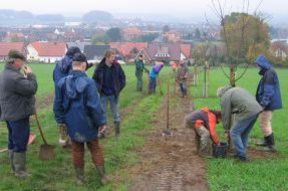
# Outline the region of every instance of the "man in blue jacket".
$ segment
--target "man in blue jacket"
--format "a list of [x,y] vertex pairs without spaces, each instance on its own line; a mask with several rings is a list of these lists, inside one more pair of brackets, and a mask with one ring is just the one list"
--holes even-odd
[[[57,93],[57,89],[56,87],[61,78],[68,76],[68,74],[72,71],[72,67],[73,57],[76,53],[80,53],[81,52],[79,48],[77,47],[70,47],[67,52],[65,56],[58,62],[56,64],[53,73],[53,78],[55,90],[55,96]],[[67,126],[66,128],[65,124],[58,124],[59,130],[59,144],[65,147],[69,145],[69,139],[67,135]],[[54,101],[54,106],[55,104],[55,99]]]
[[259,75],[263,76],[260,81],[257,89],[256,98],[260,105],[263,107],[264,111],[260,115],[260,124],[262,131],[264,135],[264,142],[259,144],[259,146],[264,146],[270,151],[275,151],[275,143],[274,136],[271,124],[272,116],[273,111],[282,108],[282,102],[280,89],[279,80],[277,74],[272,65],[264,55],[260,55],[255,62],[260,69]]
[[121,122],[119,110],[119,97],[120,93],[123,89],[125,87],[126,81],[126,77],[120,65],[115,59],[115,52],[112,50],[108,50],[105,55],[105,56],[95,70],[93,77],[97,85],[98,90],[100,94],[102,106],[104,110],[105,114],[107,114],[107,109],[108,101],[113,115],[115,127],[115,136],[118,137],[120,133],[120,122]]
[[86,143],[91,153],[93,162],[97,168],[98,171],[101,176],[101,182],[104,184],[108,182],[105,174],[103,153],[98,141],[98,131],[101,132],[105,130],[106,126],[106,117],[101,105],[100,98],[95,83],[92,79],[88,78],[85,72],[86,68],[86,59],[85,55],[81,53],[78,53],[74,55],[72,66],[73,69],[68,76],[61,79],[57,85],[57,92],[55,100],[54,110],[57,122],[60,124],[65,124],[68,128],[68,133],[72,142],[72,153],[73,161],[76,173],[77,183],[82,185],[84,182],[84,144]]

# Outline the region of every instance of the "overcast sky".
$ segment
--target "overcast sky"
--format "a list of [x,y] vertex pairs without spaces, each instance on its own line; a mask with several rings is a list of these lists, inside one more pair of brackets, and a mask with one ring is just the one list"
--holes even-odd
[[[79,0],[81,1],[75,0],[0,0],[0,9],[6,9],[27,10],[37,14],[42,13],[60,13],[71,16],[73,14],[80,15],[91,10],[101,10],[108,11],[112,13],[145,13],[157,15],[158,14],[167,14],[180,17],[185,16],[189,17],[198,16],[202,16],[206,13],[212,12],[209,4],[211,5],[211,0]],[[260,8],[263,12],[271,14],[285,14],[288,9],[288,0],[264,0]],[[232,10],[241,10],[241,2],[244,0],[227,0],[229,7],[232,7]],[[251,11],[254,10],[259,1],[260,0],[250,0],[250,7]]]

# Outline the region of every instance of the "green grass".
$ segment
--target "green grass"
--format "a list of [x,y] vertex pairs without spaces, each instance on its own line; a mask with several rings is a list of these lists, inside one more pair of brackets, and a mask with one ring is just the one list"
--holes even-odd
[[[255,190],[288,190],[288,184],[286,180],[286,172],[288,168],[288,156],[287,147],[288,133],[286,125],[288,123],[287,112],[288,95],[286,89],[288,87],[287,74],[287,70],[277,70],[279,75],[284,107],[283,109],[275,112],[273,118],[272,124],[276,138],[276,142],[279,153],[279,157],[267,159],[259,159],[247,164],[239,164],[231,159],[221,160],[207,160],[208,166],[208,173],[207,177],[211,190],[219,191],[220,190],[245,190],[250,191]],[[236,84],[250,91],[254,95],[260,78],[257,69],[249,69],[247,74]],[[215,97],[217,88],[229,83],[228,81],[220,69],[211,70],[210,79],[210,85],[209,94],[211,97]],[[197,108],[199,108],[206,106],[216,109],[220,109],[220,100],[216,98],[211,98],[205,99],[199,98],[194,101]],[[250,135],[253,138],[261,139],[262,135],[258,122],[254,127]],[[197,97],[201,97],[202,93],[202,84],[197,87],[192,87],[191,92]],[[220,125],[218,129],[223,139],[223,131]],[[201,78],[204,76],[201,73]]]
[[[261,159],[256,160],[249,164],[240,164],[231,159],[207,160],[207,180],[212,190],[288,190],[288,184],[286,180],[286,172],[288,169],[288,149],[287,151],[288,132],[285,127],[288,122],[287,113],[287,104],[288,98],[286,87],[288,87],[287,74],[287,70],[278,70],[281,86],[284,109],[275,112],[273,119],[273,126],[276,138],[276,142],[280,153],[277,158]],[[88,151],[86,154],[86,176],[89,183],[84,187],[77,187],[74,183],[74,173],[71,160],[70,151],[62,150],[58,145],[56,148],[57,158],[53,161],[45,162],[38,160],[38,153],[41,142],[34,120],[32,120],[32,131],[37,133],[38,137],[35,143],[29,147],[28,158],[28,169],[33,175],[29,180],[21,181],[9,174],[10,168],[7,163],[5,155],[0,154],[0,190],[70,190],[122,190],[126,190],[129,184],[129,180],[124,181],[111,184],[105,187],[99,186],[99,178],[92,163]],[[131,165],[135,164],[138,160],[135,149],[146,143],[140,132],[153,127],[152,122],[154,119],[154,114],[161,105],[163,98],[158,94],[150,96],[136,92],[136,80],[134,76],[134,66],[123,66],[127,77],[127,85],[121,95],[120,103],[121,109],[127,112],[123,121],[123,128],[121,140],[117,141],[112,137],[100,142],[104,146],[106,165],[109,174],[126,173],[124,169]],[[216,109],[220,109],[219,104],[219,100],[216,96],[216,91],[218,87],[225,85],[229,82],[225,77],[220,69],[215,69],[210,71],[210,81],[209,92],[210,98],[202,99],[202,88],[203,74],[199,75],[199,85],[190,87],[191,94],[196,98],[194,101],[197,109],[206,106]],[[32,67],[38,78],[39,86],[37,97],[40,100],[53,93],[53,82],[52,77],[53,65],[42,65],[32,64]],[[51,144],[57,145],[58,139],[58,131],[53,117],[52,106],[50,105],[40,111],[40,117],[45,132],[48,139]],[[246,75],[238,83],[238,85],[249,90],[254,95],[260,78],[257,69],[249,69]],[[0,147],[5,147],[7,136],[6,128],[0,127]],[[263,138],[257,122],[251,133],[251,138]],[[161,75],[161,79],[168,79],[173,80],[170,69],[165,68]],[[223,139],[223,131],[220,124],[217,129]],[[90,69],[89,75],[93,74],[93,69]],[[145,89],[147,85],[147,78],[145,77]],[[124,178],[127,174],[119,174]]]
[[[6,154],[0,154],[0,180],[1,178],[0,190],[58,190],[107,190],[126,190],[127,185],[125,182],[117,184],[111,184],[105,187],[101,187],[99,183],[99,178],[93,165],[90,158],[90,154],[86,151],[86,163],[85,170],[88,184],[84,187],[77,187],[74,182],[75,178],[70,153],[70,151],[64,150],[58,146],[56,148],[56,160],[45,162],[38,160],[39,147],[42,143],[32,116],[31,130],[37,133],[37,140],[33,145],[29,146],[28,157],[28,169],[34,175],[27,180],[21,181],[9,174],[10,168],[6,160]],[[137,161],[137,156],[134,149],[144,144],[146,140],[138,133],[144,130],[153,127],[151,123],[154,119],[153,113],[158,109],[161,104],[163,98],[157,94],[150,96],[145,96],[144,94],[136,92],[136,81],[134,75],[134,66],[123,66],[127,77],[127,85],[121,95],[120,102],[121,110],[129,107],[122,124],[122,136],[117,142],[113,136],[100,142],[104,147],[106,167],[109,174],[117,172],[117,170],[133,164]],[[52,77],[53,65],[32,65],[33,70],[38,77],[39,87],[38,98],[53,93],[53,84]],[[40,118],[47,138],[50,144],[58,145],[58,129],[53,117],[52,105],[50,105],[40,111]],[[5,147],[7,143],[7,133],[6,128],[0,128],[0,146]],[[170,70],[167,68],[161,73],[165,79]],[[89,75],[93,74],[93,70],[89,70]],[[147,79],[145,76],[145,88],[147,85]]]

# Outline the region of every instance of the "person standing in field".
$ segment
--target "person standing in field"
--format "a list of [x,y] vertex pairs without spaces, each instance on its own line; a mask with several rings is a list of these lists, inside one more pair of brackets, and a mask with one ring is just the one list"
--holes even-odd
[[135,63],[136,68],[135,73],[137,80],[137,91],[138,91],[142,92],[143,88],[143,71],[147,72],[148,74],[149,72],[149,70],[145,68],[144,61],[144,57],[141,53],[141,55],[139,55],[138,59]]
[[[35,114],[35,95],[37,91],[38,85],[36,80],[36,76],[32,72],[32,70],[29,66],[25,65],[26,60],[25,56],[21,53],[15,50],[10,50],[8,57],[8,61],[3,72],[1,72],[0,77],[0,108],[1,120],[6,121],[7,126],[8,130],[8,155],[12,170],[15,176],[22,178],[25,178],[31,175],[26,172],[26,158],[27,146],[29,138],[30,130],[30,124],[29,119],[31,115]],[[23,68],[24,75],[19,71]]]
[[81,185],[85,183],[84,172],[84,145],[87,144],[92,156],[92,160],[98,171],[101,177],[101,183],[106,184],[108,180],[105,173],[104,160],[102,149],[99,145],[98,136],[98,131],[103,132],[106,127],[106,117],[100,102],[100,97],[97,91],[96,85],[93,79],[87,77],[86,71],[87,61],[85,55],[81,53],[78,53],[74,55],[72,66],[72,70],[68,76],[61,79],[57,85],[56,103],[54,109],[56,117],[58,123],[67,125],[68,133],[72,142],[72,153],[74,168],[75,168],[77,184]]
[[[115,52],[112,50],[108,50],[105,55],[105,56],[100,63],[96,68],[94,72],[93,78],[97,85],[98,90],[100,94],[102,106],[103,106],[104,112],[107,116],[107,107],[109,101],[111,111],[113,115],[114,120],[115,136],[119,138],[120,132],[120,125],[121,121],[119,109],[119,100],[120,94],[126,84],[126,77],[124,72],[121,66],[115,59]],[[104,134],[101,135],[104,136]]]
[[260,55],[255,62],[260,69],[259,75],[263,76],[262,77],[259,83],[256,94],[256,98],[260,105],[263,107],[264,111],[260,115],[260,124],[264,137],[264,142],[257,144],[266,148],[267,150],[272,152],[276,151],[275,147],[275,143],[274,136],[271,123],[272,119],[272,115],[273,111],[282,108],[282,102],[280,89],[279,80],[277,74],[272,65],[264,55]]
[[214,145],[218,145],[219,143],[219,138],[216,131],[216,125],[220,122],[221,118],[221,111],[215,111],[210,109],[206,107],[200,110],[196,110],[187,115],[185,118],[186,127],[194,129],[196,137],[196,141],[197,149],[199,155],[205,157],[211,157],[212,155],[212,141]]
[[156,63],[152,68],[149,73],[149,79],[150,77],[149,84],[149,94],[155,93],[156,91],[157,82],[157,78],[164,65],[164,63],[162,62],[160,63]]
[[181,60],[180,65],[177,71],[176,81],[179,85],[181,93],[183,98],[187,96],[187,82],[189,71],[188,67],[186,63],[185,64],[183,60],[182,62]]
[[230,136],[234,146],[235,150],[235,158],[239,160],[244,162],[249,161],[246,155],[249,134],[253,127],[259,115],[263,110],[256,100],[254,96],[252,96],[249,92],[244,89],[239,87],[235,87],[227,86],[228,87],[219,88],[217,92],[217,96],[221,98],[221,109],[222,121],[224,129],[228,132],[230,131]]
[[[64,77],[68,76],[71,71],[72,71],[72,67],[73,57],[76,53],[80,53],[81,52],[79,48],[77,47],[70,47],[67,52],[65,56],[60,61],[56,63],[53,73],[53,78],[55,90],[55,94],[54,98],[56,97],[57,92],[57,88],[56,88],[59,81]],[[58,124],[59,130],[59,144],[65,147],[69,146],[71,144],[69,138],[67,134],[67,126],[64,124],[60,124],[62,123]],[[54,109],[55,107],[55,98],[54,101]],[[57,117],[56,120],[57,122]]]

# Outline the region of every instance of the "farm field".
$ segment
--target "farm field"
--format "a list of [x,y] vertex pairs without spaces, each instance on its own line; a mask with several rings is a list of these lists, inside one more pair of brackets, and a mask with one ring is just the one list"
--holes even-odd
[[[159,146],[159,150],[151,151],[160,154],[158,161],[164,153],[160,152],[164,145],[152,144],[164,139],[160,137],[155,138],[153,134],[159,134],[165,126],[165,97],[158,94],[148,96],[146,91],[139,93],[135,91],[136,82],[133,66],[123,66],[127,77],[127,85],[121,94],[120,103],[123,121],[121,138],[115,141],[112,128],[111,134],[106,140],[101,140],[101,144],[104,148],[107,171],[113,182],[103,188],[99,183],[99,178],[94,167],[91,162],[90,155],[87,151],[85,171],[88,184],[83,187],[77,187],[74,182],[74,173],[69,150],[64,150],[58,146],[58,131],[53,116],[52,108],[53,92],[53,82],[52,77],[53,65],[45,65],[33,64],[32,69],[36,73],[39,85],[37,96],[40,118],[49,143],[55,145],[57,155],[56,160],[45,162],[38,160],[39,147],[42,143],[32,115],[31,131],[37,134],[36,142],[28,148],[28,169],[34,176],[24,181],[19,181],[10,174],[10,168],[5,154],[0,153],[0,177],[1,181],[0,190],[70,190],[136,190],[135,185],[139,186],[151,183],[142,181],[131,175],[142,172],[143,168],[149,173],[149,169],[146,164],[156,168],[162,164],[150,163],[153,157],[149,158],[146,154],[150,153],[144,148]],[[204,169],[196,173],[201,173],[201,181],[196,179],[206,185],[211,190],[288,190],[288,184],[286,180],[286,172],[288,168],[288,152],[287,147],[288,135],[287,126],[288,122],[287,113],[288,96],[286,89],[288,87],[287,70],[278,70],[281,85],[283,101],[285,108],[274,113],[273,124],[278,152],[278,155],[270,155],[256,150],[254,144],[257,139],[262,138],[260,128],[257,122],[251,133],[250,149],[249,153],[252,159],[252,163],[244,164],[238,163],[231,159],[207,159],[195,158],[194,148],[186,151],[190,154],[176,152],[180,159],[183,154],[182,163],[187,163],[186,169],[197,168],[198,163],[192,163],[189,158],[200,162]],[[209,90],[209,98],[202,98],[203,75],[199,73],[199,86],[190,86],[191,97],[183,101],[171,91],[171,114],[176,117],[171,117],[172,130],[175,136],[171,140],[175,146],[176,142],[181,142],[177,147],[179,151],[189,145],[194,136],[187,136],[191,131],[183,130],[182,119],[188,111],[185,107],[189,107],[192,102],[197,109],[207,106],[214,109],[219,109],[219,100],[216,96],[216,91],[218,87],[226,85],[228,81],[220,69],[216,68],[210,71]],[[237,84],[247,89],[254,95],[259,78],[257,69],[249,69],[244,77]],[[170,68],[166,67],[160,76],[163,83],[163,90],[166,91],[166,82],[173,84],[173,74]],[[0,124],[0,148],[6,147],[7,132],[4,124]],[[219,125],[217,131],[223,136],[223,128]],[[192,174],[183,174],[183,178],[187,178]],[[207,189],[204,185],[199,185],[199,188]],[[146,87],[148,77],[144,76]],[[90,69],[89,73],[90,77],[94,69]],[[166,164],[173,165],[170,160]],[[177,190],[185,190],[184,186]],[[170,142],[168,137],[167,143],[168,147]],[[3,67],[1,63],[0,67],[1,71]],[[175,160],[175,166],[177,166],[177,160]],[[192,185],[194,179],[191,177]],[[186,138],[181,140],[181,136]],[[173,147],[165,149],[173,149]]]

